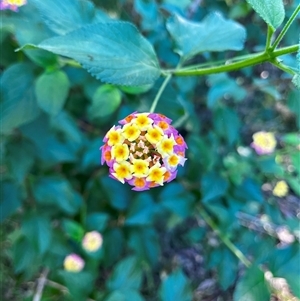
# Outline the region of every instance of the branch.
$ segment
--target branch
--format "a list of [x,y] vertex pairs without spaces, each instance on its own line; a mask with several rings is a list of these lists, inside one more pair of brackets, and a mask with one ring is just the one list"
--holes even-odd
[[47,278],[49,271],[50,270],[46,268],[41,274],[40,279],[39,277],[38,282],[36,292],[34,296],[33,301],[39,301],[41,300],[44,287],[47,281]]

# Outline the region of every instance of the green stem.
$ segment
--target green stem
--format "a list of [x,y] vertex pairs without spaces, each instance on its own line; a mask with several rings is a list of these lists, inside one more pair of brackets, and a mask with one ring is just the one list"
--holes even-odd
[[270,48],[272,36],[273,36],[274,30],[271,26],[268,25],[267,38],[266,42],[265,51],[266,51]]
[[296,8],[295,10],[287,22],[284,26],[280,33],[274,42],[271,48],[273,50],[277,47],[284,36],[294,20],[300,11],[300,3]]
[[273,65],[282,70],[292,75],[296,75],[297,73],[288,66],[284,64],[283,64],[277,60],[275,60],[271,62]]
[[172,76],[172,73],[169,73],[163,82],[154,100],[150,109],[150,113],[154,113],[155,109],[160,98],[162,93],[163,93],[164,90],[170,80]]
[[245,266],[249,268],[251,265],[251,263],[245,256],[229,239],[229,238],[223,235],[217,226],[207,213],[204,208],[200,207],[199,210],[200,215],[202,216],[205,221],[213,230],[220,238],[222,241],[232,252]]
[[185,76],[206,75],[213,74],[217,73],[233,71],[237,70],[262,63],[271,61],[277,57],[285,54],[297,52],[299,48],[299,45],[294,45],[282,48],[270,53],[264,52],[259,53],[255,56],[251,58],[241,61],[227,64],[219,66],[205,68],[194,70],[183,70],[181,69],[170,71],[173,75],[180,76]]

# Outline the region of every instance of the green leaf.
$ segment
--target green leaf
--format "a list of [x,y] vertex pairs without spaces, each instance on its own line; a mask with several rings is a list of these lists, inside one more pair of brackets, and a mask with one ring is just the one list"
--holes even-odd
[[107,196],[111,205],[115,208],[119,210],[123,210],[127,208],[129,204],[129,198],[125,197],[126,196],[128,187],[108,177],[103,177],[99,180],[103,188],[104,192]]
[[185,218],[190,215],[191,211],[192,204],[194,199],[193,195],[187,192],[185,188],[180,184],[176,183],[171,183],[167,185],[166,185],[163,190],[159,197],[160,201],[160,204],[163,208],[168,210],[174,213],[180,217]]
[[130,211],[129,211],[125,221],[125,225],[148,225],[152,223],[153,222],[153,218],[155,211],[156,206],[152,198],[149,194],[145,193],[146,194],[139,194],[131,205],[130,207]]
[[116,111],[120,105],[122,96],[120,92],[117,88],[110,85],[103,85],[98,88],[93,96],[92,101],[92,103],[88,111],[89,116],[92,120],[95,119],[106,117],[110,115]]
[[[23,139],[24,140],[14,141],[7,145],[7,154],[6,161],[11,173],[18,183],[22,183],[26,175],[29,171],[34,163],[34,148],[32,144],[27,141]],[[20,153],[20,149],[22,150]]]
[[238,260],[228,248],[224,248],[221,255],[220,255],[222,259],[219,264],[218,267],[218,276],[219,282],[223,290],[227,290],[235,281],[237,276],[238,266]]
[[28,215],[24,220],[22,226],[22,230],[27,239],[33,244],[38,253],[38,254],[42,255],[43,254],[47,251],[50,246],[51,241],[52,237],[52,233],[50,221],[46,216],[34,215]]
[[107,301],[143,301],[145,300],[137,291],[129,289],[125,290],[119,290],[115,291],[108,295],[108,297],[104,300]]
[[288,96],[287,103],[287,105],[291,111],[295,114],[296,123],[298,127],[299,130],[300,128],[300,112],[299,108],[300,90],[300,86],[299,89],[297,89],[291,90]]
[[160,255],[159,238],[156,232],[151,228],[143,228],[139,229],[134,229],[130,231],[128,242],[130,248],[135,251],[139,259],[148,261],[152,265],[150,266],[155,266],[157,263]]
[[0,223],[1,223],[8,217],[16,211],[21,205],[21,199],[19,193],[19,189],[14,182],[3,181],[1,184],[0,206]]
[[104,231],[106,229],[107,223],[109,220],[109,215],[106,213],[99,213],[95,212],[87,215],[86,226],[89,231],[96,230],[100,232]]
[[222,177],[218,174],[213,172],[211,172],[204,175],[201,181],[202,202],[206,203],[224,195],[225,195],[226,192],[228,188],[228,182]]
[[238,282],[234,294],[233,301],[258,301],[256,300],[265,301],[270,301],[270,294],[264,279],[264,273],[260,269],[254,266],[247,270],[243,276]]
[[165,279],[164,279],[160,288],[160,292],[159,293],[162,300],[163,301],[191,301],[192,299],[192,291],[189,283],[185,275],[179,270],[177,270],[170,275]]
[[285,15],[284,7],[283,2],[282,0],[247,0],[247,1],[252,7],[262,18],[265,22],[275,30],[277,28],[281,25],[284,19]]
[[[12,251],[12,256],[14,264],[14,269],[15,273],[25,272],[23,271],[29,270],[36,264],[36,260],[37,254],[36,252],[27,239],[22,236],[21,238],[17,240],[18,241],[13,244]],[[26,250],[26,252],[23,251]]]
[[233,110],[226,107],[221,107],[214,112],[214,126],[216,130],[219,135],[227,140],[230,145],[232,144],[238,139],[240,130],[240,126],[241,124],[240,119],[237,113]]
[[89,273],[84,271],[84,272],[75,273],[64,271],[59,271],[59,275],[62,279],[63,283],[65,284],[69,291],[72,297],[72,300],[77,301],[87,300],[86,299],[88,295],[93,289],[95,280],[92,274]]
[[111,22],[109,23],[100,23],[84,27],[61,36],[48,39],[39,44],[38,47],[52,52],[61,55],[69,57],[77,61],[94,76],[104,82],[120,85],[142,85],[151,84],[160,76],[160,69],[156,55],[152,46],[138,31],[134,25],[126,22]]
[[69,182],[62,178],[46,177],[39,179],[34,188],[34,194],[35,198],[40,205],[50,206],[54,206],[57,208],[70,215],[77,213],[82,204],[82,200],[79,194],[73,190]]
[[82,239],[84,235],[84,231],[85,232],[82,226],[78,223],[70,219],[63,219],[62,221],[62,225],[65,232],[70,238],[77,242],[80,242]]
[[[298,88],[299,91],[300,89],[300,48],[299,48],[297,56],[297,74],[294,76],[292,81],[294,85]],[[300,44],[300,34],[299,36],[299,46]]]
[[76,0],[63,0],[65,1],[57,0],[48,1],[38,0],[32,0],[31,2],[37,7],[45,22],[50,29],[54,32],[60,35],[63,35],[70,31],[74,30],[83,26],[87,24],[92,23],[95,17],[95,8],[92,2],[88,1]]
[[40,112],[35,98],[33,86],[34,82],[34,74],[31,65],[24,63],[20,63],[9,66],[9,68],[5,70],[1,77],[1,94],[3,98],[0,121],[1,124],[0,131],[4,133],[8,133],[13,129],[23,124],[30,122],[38,116]]
[[214,108],[219,102],[222,99],[229,96],[233,98],[236,102],[240,102],[241,101],[246,97],[247,93],[245,89],[237,84],[235,80],[227,76],[227,74],[219,74],[215,75],[209,76],[209,82],[211,86],[211,87],[208,92],[207,99],[207,106],[210,108]]
[[46,72],[41,75],[37,79],[35,87],[35,91],[37,99],[38,105],[39,103],[40,108],[51,115],[57,115],[62,109],[67,98],[70,86],[70,84],[67,75],[63,71],[58,70],[51,72]]
[[243,26],[232,20],[226,20],[218,13],[212,13],[205,18],[202,22],[196,23],[185,19],[179,15],[175,15],[169,18],[167,24],[167,28],[172,37],[175,41],[177,47],[176,52],[185,60],[189,59],[197,54],[207,51],[242,50],[246,36],[246,32]]
[[[110,266],[116,262],[120,257],[122,253],[124,250],[125,245],[125,241],[123,233],[119,228],[115,228],[108,230],[104,235],[103,242],[104,240],[104,246],[103,244],[104,249],[105,259],[104,263],[106,266]],[[117,242],[117,246],[119,247],[116,247],[116,241]]]
[[134,257],[127,257],[118,263],[115,267],[111,276],[107,282],[107,288],[112,291],[122,289],[130,289],[139,290],[141,285],[142,277],[142,270],[139,266],[137,259]]
[[274,254],[268,258],[268,265],[270,270],[274,275],[274,277],[281,277],[286,279],[294,295],[300,298],[300,285],[299,281],[300,269],[299,260],[300,252],[299,245],[295,244],[288,247],[284,249],[278,249],[274,251]]

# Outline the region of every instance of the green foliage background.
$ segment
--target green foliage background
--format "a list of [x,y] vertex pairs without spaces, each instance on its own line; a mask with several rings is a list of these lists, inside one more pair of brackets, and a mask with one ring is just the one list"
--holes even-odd
[[[238,55],[246,55],[264,49],[267,35],[267,23],[272,33],[291,16],[300,1],[264,1],[268,9],[259,0],[195,1],[162,1],[130,0],[100,1],[58,0],[52,1],[28,0],[28,4],[15,12],[1,12],[1,196],[0,211],[1,233],[1,300],[33,300],[40,275],[48,275],[41,300],[167,301],[212,300],[261,301],[270,300],[271,293],[277,294],[264,277],[264,271],[271,271],[275,277],[285,278],[293,295],[300,298],[299,230],[300,160],[299,152],[300,94],[292,83],[292,76],[267,63],[237,71],[206,76],[172,76],[161,96],[155,112],[167,115],[184,136],[188,144],[187,161],[174,182],[147,192],[133,192],[129,187],[109,178],[107,167],[100,166],[100,148],[105,133],[119,120],[134,111],[148,112],[163,82],[161,74],[178,66],[200,65],[209,67],[209,62],[226,61]],[[274,154],[260,157],[250,148],[252,134],[261,130],[277,133],[278,148]],[[93,254],[87,254],[80,245],[84,233],[93,230],[101,232],[104,238],[103,249]],[[63,260],[69,253],[76,253],[85,259],[86,265],[81,273],[71,273],[63,270]],[[299,14],[280,44],[287,46],[299,43]],[[277,180],[286,180],[291,189],[285,198],[275,198],[271,192]],[[230,241],[253,263],[249,270],[243,265],[223,241]],[[299,64],[294,53],[280,57],[285,64],[296,70]],[[287,229],[295,240],[287,243],[278,234],[281,228]]]

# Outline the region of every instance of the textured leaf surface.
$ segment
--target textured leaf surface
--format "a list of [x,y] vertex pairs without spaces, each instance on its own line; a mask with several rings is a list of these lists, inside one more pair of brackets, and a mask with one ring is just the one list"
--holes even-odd
[[284,19],[285,15],[284,7],[283,2],[282,0],[247,0],[247,1],[253,8],[264,20],[264,21],[274,29],[278,28],[282,23]]
[[163,282],[161,287],[160,294],[162,301],[191,301],[192,299],[192,292],[188,281],[186,277],[182,272],[178,270],[167,277]]
[[118,108],[121,103],[121,100],[122,96],[120,92],[117,88],[110,85],[103,85],[98,88],[93,96],[92,100],[92,104],[90,107],[88,112],[91,119],[95,119],[105,117],[113,113]]
[[126,22],[112,22],[110,23],[101,23],[90,25],[74,31],[63,36],[51,38],[44,41],[38,45],[39,48],[47,50],[57,54],[72,58],[77,61],[95,77],[105,82],[121,85],[140,85],[151,84],[158,78],[160,71],[156,55],[151,44],[140,34],[134,25]]
[[139,267],[138,269],[138,264],[136,258],[134,257],[129,257],[119,262],[117,266],[115,268],[108,282],[107,281],[107,285],[110,290],[127,289],[133,289],[137,290],[140,288],[142,277],[142,271]]
[[32,0],[33,3],[39,10],[44,19],[45,22],[50,29],[57,34],[62,35],[77,28],[81,27],[92,22],[95,16],[95,10],[94,5],[90,1],[82,0],[63,0],[65,1],[57,0],[46,1],[40,0]]
[[55,115],[59,113],[62,109],[64,105],[66,99],[68,95],[70,85],[67,75],[62,71],[58,70],[53,72],[48,73],[48,72],[44,73],[37,79],[35,87],[35,91],[37,99],[38,105],[39,103],[40,108],[51,115]]
[[214,13],[207,16],[202,22],[198,23],[189,21],[178,15],[175,15],[170,18],[167,23],[167,28],[172,37],[175,41],[177,47],[176,52],[186,60],[201,52],[210,51],[241,50],[243,47],[246,36],[246,32],[243,26],[236,22],[231,20],[226,20],[218,13]]
[[259,300],[263,301],[267,301],[270,299],[270,295],[264,279],[264,273],[256,267],[254,267],[246,271],[245,275],[240,279],[236,287],[233,300],[236,301],[255,301]]
[[9,132],[13,129],[34,119],[39,115],[40,111],[35,98],[33,86],[34,80],[33,72],[29,65],[23,63],[10,66],[4,73],[1,78],[1,96],[3,97],[3,101],[1,104],[1,113],[0,122],[1,124],[0,131],[5,133]]

